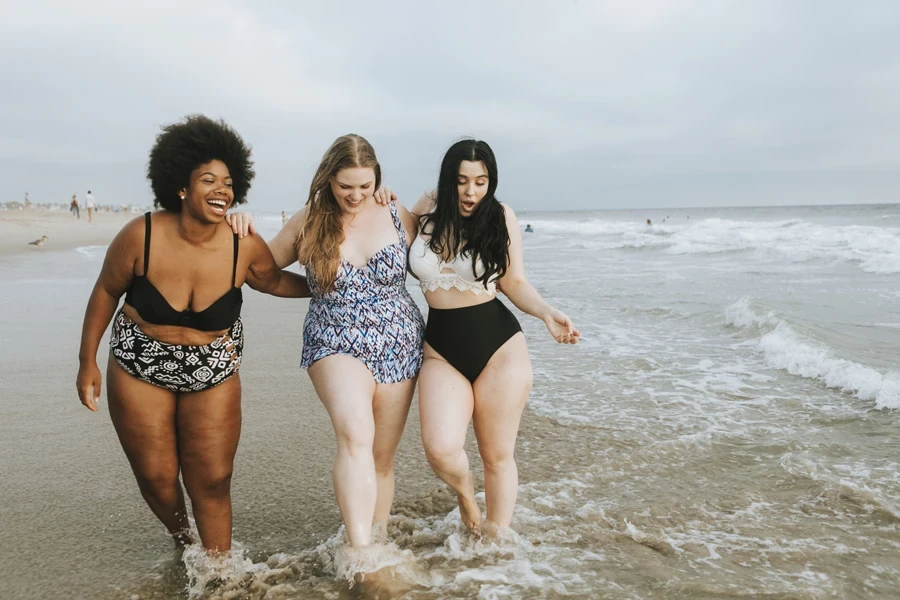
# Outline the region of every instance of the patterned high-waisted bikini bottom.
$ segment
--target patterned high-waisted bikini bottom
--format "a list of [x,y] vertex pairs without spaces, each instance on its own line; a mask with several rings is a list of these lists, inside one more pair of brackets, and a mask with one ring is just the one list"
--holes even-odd
[[241,362],[243,346],[243,329],[241,319],[237,319],[228,332],[224,333],[209,344],[200,346],[166,344],[149,337],[120,310],[115,316],[110,341],[110,352],[117,362],[128,374],[153,385],[179,393],[197,392],[211,388],[222,383],[237,372]]

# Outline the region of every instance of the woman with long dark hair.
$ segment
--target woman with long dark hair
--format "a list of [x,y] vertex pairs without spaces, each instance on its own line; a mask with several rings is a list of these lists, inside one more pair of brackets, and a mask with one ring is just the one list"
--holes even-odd
[[532,385],[532,370],[525,338],[516,318],[495,295],[501,290],[518,309],[542,320],[557,343],[576,343],[580,334],[566,315],[546,303],[525,277],[520,230],[513,210],[497,200],[498,171],[495,156],[486,141],[464,140],[452,145],[443,159],[436,192],[424,196],[410,212],[420,216],[420,233],[410,250],[410,271],[418,278],[429,307],[424,349],[424,361],[419,380],[419,406],[422,438],[428,461],[435,473],[457,493],[462,523],[476,534],[481,529],[481,508],[476,504],[473,479],[464,445],[468,423],[473,420],[479,452],[483,460],[487,520],[499,527],[510,526],[519,485],[514,450],[520,418]]

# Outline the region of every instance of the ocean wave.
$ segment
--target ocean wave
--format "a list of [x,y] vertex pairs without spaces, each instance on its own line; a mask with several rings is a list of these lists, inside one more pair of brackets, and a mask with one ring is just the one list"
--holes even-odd
[[786,371],[790,374],[819,381],[829,388],[841,390],[863,400],[874,400],[878,409],[900,409],[900,372],[881,373],[871,367],[833,356],[833,349],[806,338],[794,331],[787,322],[772,311],[761,314],[751,308],[749,299],[743,298],[725,309],[726,322],[733,327],[745,330],[757,327],[761,333],[756,346],[771,367]]
[[579,243],[587,243],[594,249],[653,249],[672,255],[707,255],[734,252],[756,252],[796,262],[805,262],[813,260],[839,260],[858,265],[864,271],[877,274],[900,274],[900,228],[853,225],[838,226],[813,223],[798,219],[771,221],[743,221],[715,218],[700,220],[687,224],[656,224],[651,227],[636,221],[607,220],[595,218],[584,221],[530,221],[535,232],[558,236],[576,237]]
[[[833,465],[829,467],[813,458],[808,451],[798,453],[789,452],[781,457],[780,462],[782,468],[793,475],[819,482],[827,489],[834,491],[837,498],[835,502],[855,504],[869,512],[880,512],[895,520],[900,519],[900,506],[890,493],[892,474],[896,472],[896,464],[891,464],[877,470],[866,464],[848,465]],[[883,477],[882,481],[877,480],[878,475]]]
[[87,246],[80,246],[75,248],[74,251],[89,258],[95,258],[104,255],[108,247],[107,245],[91,245]]

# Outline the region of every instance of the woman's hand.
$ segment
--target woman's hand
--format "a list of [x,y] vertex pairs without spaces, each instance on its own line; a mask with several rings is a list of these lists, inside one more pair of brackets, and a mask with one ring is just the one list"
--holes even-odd
[[388,205],[389,201],[397,201],[397,196],[387,185],[383,185],[375,192],[374,197],[376,202],[381,205],[384,206]]
[[248,235],[248,233],[253,234],[257,233],[252,214],[245,212],[238,212],[236,213],[229,213],[225,215],[225,220],[228,225],[232,227],[234,233],[238,235],[239,239]]
[[76,381],[76,387],[79,398],[84,406],[94,412],[98,411],[98,403],[101,388],[102,376],[96,362],[86,364],[82,364],[79,369]]
[[558,343],[563,343],[576,344],[581,333],[575,327],[567,315],[556,309],[551,309],[546,315],[543,320],[549,332]]

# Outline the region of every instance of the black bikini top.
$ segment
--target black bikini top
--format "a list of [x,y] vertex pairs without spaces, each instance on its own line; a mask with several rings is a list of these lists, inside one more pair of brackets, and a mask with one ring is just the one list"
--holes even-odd
[[135,276],[125,298],[125,302],[132,306],[144,321],[153,324],[179,326],[204,331],[217,331],[229,329],[239,319],[242,303],[242,289],[234,286],[238,254],[238,235],[234,235],[234,260],[232,280],[232,288],[202,311],[196,312],[186,309],[182,311],[175,310],[147,277],[149,266],[151,227],[151,219],[150,212],[146,212],[145,219],[144,275]]

